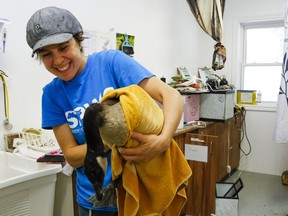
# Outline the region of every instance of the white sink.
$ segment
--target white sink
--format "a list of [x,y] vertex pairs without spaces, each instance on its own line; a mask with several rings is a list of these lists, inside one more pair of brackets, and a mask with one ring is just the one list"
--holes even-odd
[[7,152],[0,151],[0,203],[1,215],[9,216],[12,215],[28,215],[32,216],[36,215],[47,216],[52,216],[53,214],[55,190],[55,186],[57,178],[57,173],[62,172],[62,166],[58,164],[39,163],[34,159]]
[[41,177],[46,176],[60,172],[62,169],[61,165],[57,164],[38,163],[35,159],[31,159],[20,155],[16,155],[12,153],[0,151],[0,189],[22,182]]

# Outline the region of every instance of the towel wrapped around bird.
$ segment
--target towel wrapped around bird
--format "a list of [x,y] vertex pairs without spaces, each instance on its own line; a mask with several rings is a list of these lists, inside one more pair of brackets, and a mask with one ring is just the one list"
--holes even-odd
[[[117,193],[118,216],[151,215],[158,215],[173,216],[180,215],[182,209],[187,199],[185,189],[188,184],[188,180],[192,172],[182,152],[175,141],[172,138],[170,147],[166,151],[147,161],[136,162],[126,161],[118,152],[117,147],[124,146],[128,148],[137,146],[139,144],[137,140],[131,138],[133,131],[139,132],[145,134],[154,134],[158,135],[161,131],[164,123],[164,116],[163,111],[155,101],[140,87],[135,85],[125,87],[108,91],[101,100],[102,109],[101,110],[103,121],[99,126],[99,131],[104,144],[108,146],[112,149],[111,158],[113,182],[122,177],[122,185],[116,189]],[[84,116],[84,124],[85,122],[85,114]]]

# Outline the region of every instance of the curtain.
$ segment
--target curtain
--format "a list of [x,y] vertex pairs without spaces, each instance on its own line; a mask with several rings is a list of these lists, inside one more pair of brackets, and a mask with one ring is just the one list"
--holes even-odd
[[214,47],[214,50],[212,63],[212,67],[215,71],[223,68],[226,60],[226,50],[224,46],[221,42],[223,30],[223,17],[225,5],[225,0],[186,0],[193,14],[201,28],[214,40],[217,42]]
[[284,55],[282,67],[281,80],[278,98],[277,108],[276,115],[276,119],[274,135],[274,141],[282,143],[288,143],[288,0],[286,3],[286,10],[284,20],[284,34],[285,32],[284,41]]

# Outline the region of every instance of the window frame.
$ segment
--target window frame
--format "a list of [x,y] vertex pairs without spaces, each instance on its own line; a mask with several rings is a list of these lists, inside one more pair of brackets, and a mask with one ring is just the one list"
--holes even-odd
[[[242,51],[240,57],[241,61],[240,66],[240,81],[239,86],[240,84],[240,89],[244,89],[244,71],[245,67],[250,66],[281,66],[282,68],[282,62],[266,63],[248,63],[246,62],[247,58],[247,29],[268,28],[279,27],[283,27],[284,30],[284,19],[282,18],[276,18],[274,19],[269,19],[255,20],[243,22],[240,22],[241,34],[241,38],[242,38],[240,47],[242,47]],[[265,101],[263,102],[270,103],[277,103],[277,101]]]

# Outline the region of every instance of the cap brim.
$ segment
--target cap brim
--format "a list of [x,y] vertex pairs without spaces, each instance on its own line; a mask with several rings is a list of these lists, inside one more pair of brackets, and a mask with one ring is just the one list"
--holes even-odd
[[63,43],[71,39],[74,36],[70,33],[63,33],[61,34],[60,34],[49,36],[43,39],[38,41],[34,46],[33,48],[33,52],[32,57],[36,51],[41,48],[46,46],[54,44],[58,44]]

